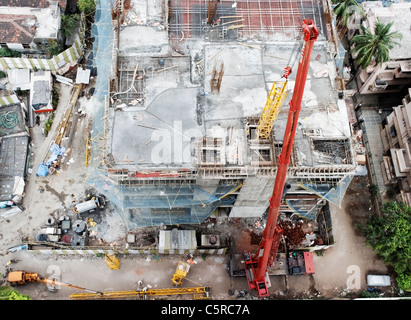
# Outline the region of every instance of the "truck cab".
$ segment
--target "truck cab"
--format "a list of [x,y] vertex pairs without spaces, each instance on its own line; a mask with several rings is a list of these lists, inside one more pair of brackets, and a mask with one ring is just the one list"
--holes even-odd
[[40,278],[40,276],[36,273],[28,273],[22,270],[17,270],[15,271],[10,271],[8,274],[8,281],[12,286],[25,284],[27,282],[39,282]]

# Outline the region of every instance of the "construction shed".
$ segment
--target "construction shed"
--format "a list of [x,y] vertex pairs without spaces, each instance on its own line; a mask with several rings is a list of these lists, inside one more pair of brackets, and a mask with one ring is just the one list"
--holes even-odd
[[168,252],[175,250],[193,250],[197,249],[196,230],[179,230],[175,228],[171,230],[159,230],[159,238],[158,247],[159,253],[163,253]]

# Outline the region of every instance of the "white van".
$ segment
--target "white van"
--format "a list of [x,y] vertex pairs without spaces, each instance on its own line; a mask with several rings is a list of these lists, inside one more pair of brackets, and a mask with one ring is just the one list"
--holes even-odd
[[367,285],[373,287],[378,287],[389,286],[391,285],[390,278],[388,275],[367,275],[366,281],[367,279]]

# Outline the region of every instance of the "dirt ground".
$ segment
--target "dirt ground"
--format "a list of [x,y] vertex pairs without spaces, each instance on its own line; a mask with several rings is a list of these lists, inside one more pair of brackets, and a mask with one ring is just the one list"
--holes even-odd
[[[179,260],[187,257],[172,255],[164,255],[157,257],[150,255],[129,255],[119,256],[120,270],[112,270],[105,264],[104,259],[96,256],[68,255],[45,255],[23,250],[15,253],[8,253],[7,248],[21,244],[23,239],[36,240],[40,229],[51,215],[56,219],[63,215],[69,215],[73,220],[76,216],[72,209],[75,203],[83,198],[88,186],[85,182],[87,175],[87,169],[85,165],[87,132],[90,128],[90,106],[93,102],[85,97],[80,98],[80,108],[84,110],[86,116],[79,119],[74,138],[65,158],[65,164],[57,174],[39,178],[35,173],[39,164],[43,162],[49,147],[55,136],[58,124],[64,113],[70,97],[71,87],[61,84],[61,96],[52,130],[46,138],[43,134],[40,125],[31,129],[33,152],[32,173],[28,177],[23,205],[27,210],[6,219],[0,219],[0,273],[5,274],[7,261],[14,259],[18,261],[10,267],[39,273],[45,276],[58,275],[63,282],[98,291],[127,290],[137,289],[138,281],[143,281],[143,285],[155,288],[167,288],[172,287],[171,279]],[[368,272],[388,273],[388,269],[365,243],[364,239],[354,225],[357,221],[364,222],[373,211],[368,194],[363,194],[367,187],[367,178],[358,176],[352,183],[340,208],[331,204],[331,211],[335,244],[320,255],[314,255],[315,275],[279,276],[271,276],[272,285],[271,290],[273,299],[318,298],[328,299],[342,297],[366,290],[365,277]],[[235,293],[248,288],[246,278],[238,277],[230,279],[227,269],[229,255],[195,257],[196,264],[192,265],[183,286],[212,286],[212,299],[218,300],[237,299],[236,294],[232,295],[230,289]],[[124,240],[127,232],[120,218],[113,210],[107,209],[101,216],[102,222],[99,226],[98,237],[108,243]],[[19,288],[20,293],[29,295],[32,300],[68,300],[71,293],[79,293],[75,289],[63,287],[55,293],[50,292],[44,284],[28,284]],[[219,226],[225,230],[231,226],[230,234],[244,241],[249,240],[235,228],[239,226],[226,221]],[[176,296],[171,299],[191,299],[191,296]],[[254,293],[248,295],[243,299],[257,299]],[[43,192],[39,191],[40,186],[44,188]],[[62,143],[67,143],[66,137]]]

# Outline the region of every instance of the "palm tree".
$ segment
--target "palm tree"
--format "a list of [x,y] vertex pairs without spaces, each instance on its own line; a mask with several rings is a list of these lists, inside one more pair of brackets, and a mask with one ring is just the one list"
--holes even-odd
[[352,50],[352,53],[356,56],[355,60],[358,65],[364,69],[370,65],[372,61],[375,61],[376,65],[378,65],[389,60],[389,51],[394,48],[395,45],[399,45],[401,44],[395,40],[402,38],[402,34],[396,31],[391,32],[391,27],[393,23],[384,24],[378,21],[375,24],[374,32],[371,31],[362,26],[363,34],[360,34],[353,37],[352,42],[355,46]]
[[335,5],[334,10],[334,14],[336,15],[337,25],[343,36],[346,33],[348,25],[349,19],[355,14],[359,14],[363,17],[365,15],[363,10],[356,0],[332,0],[332,4]]

